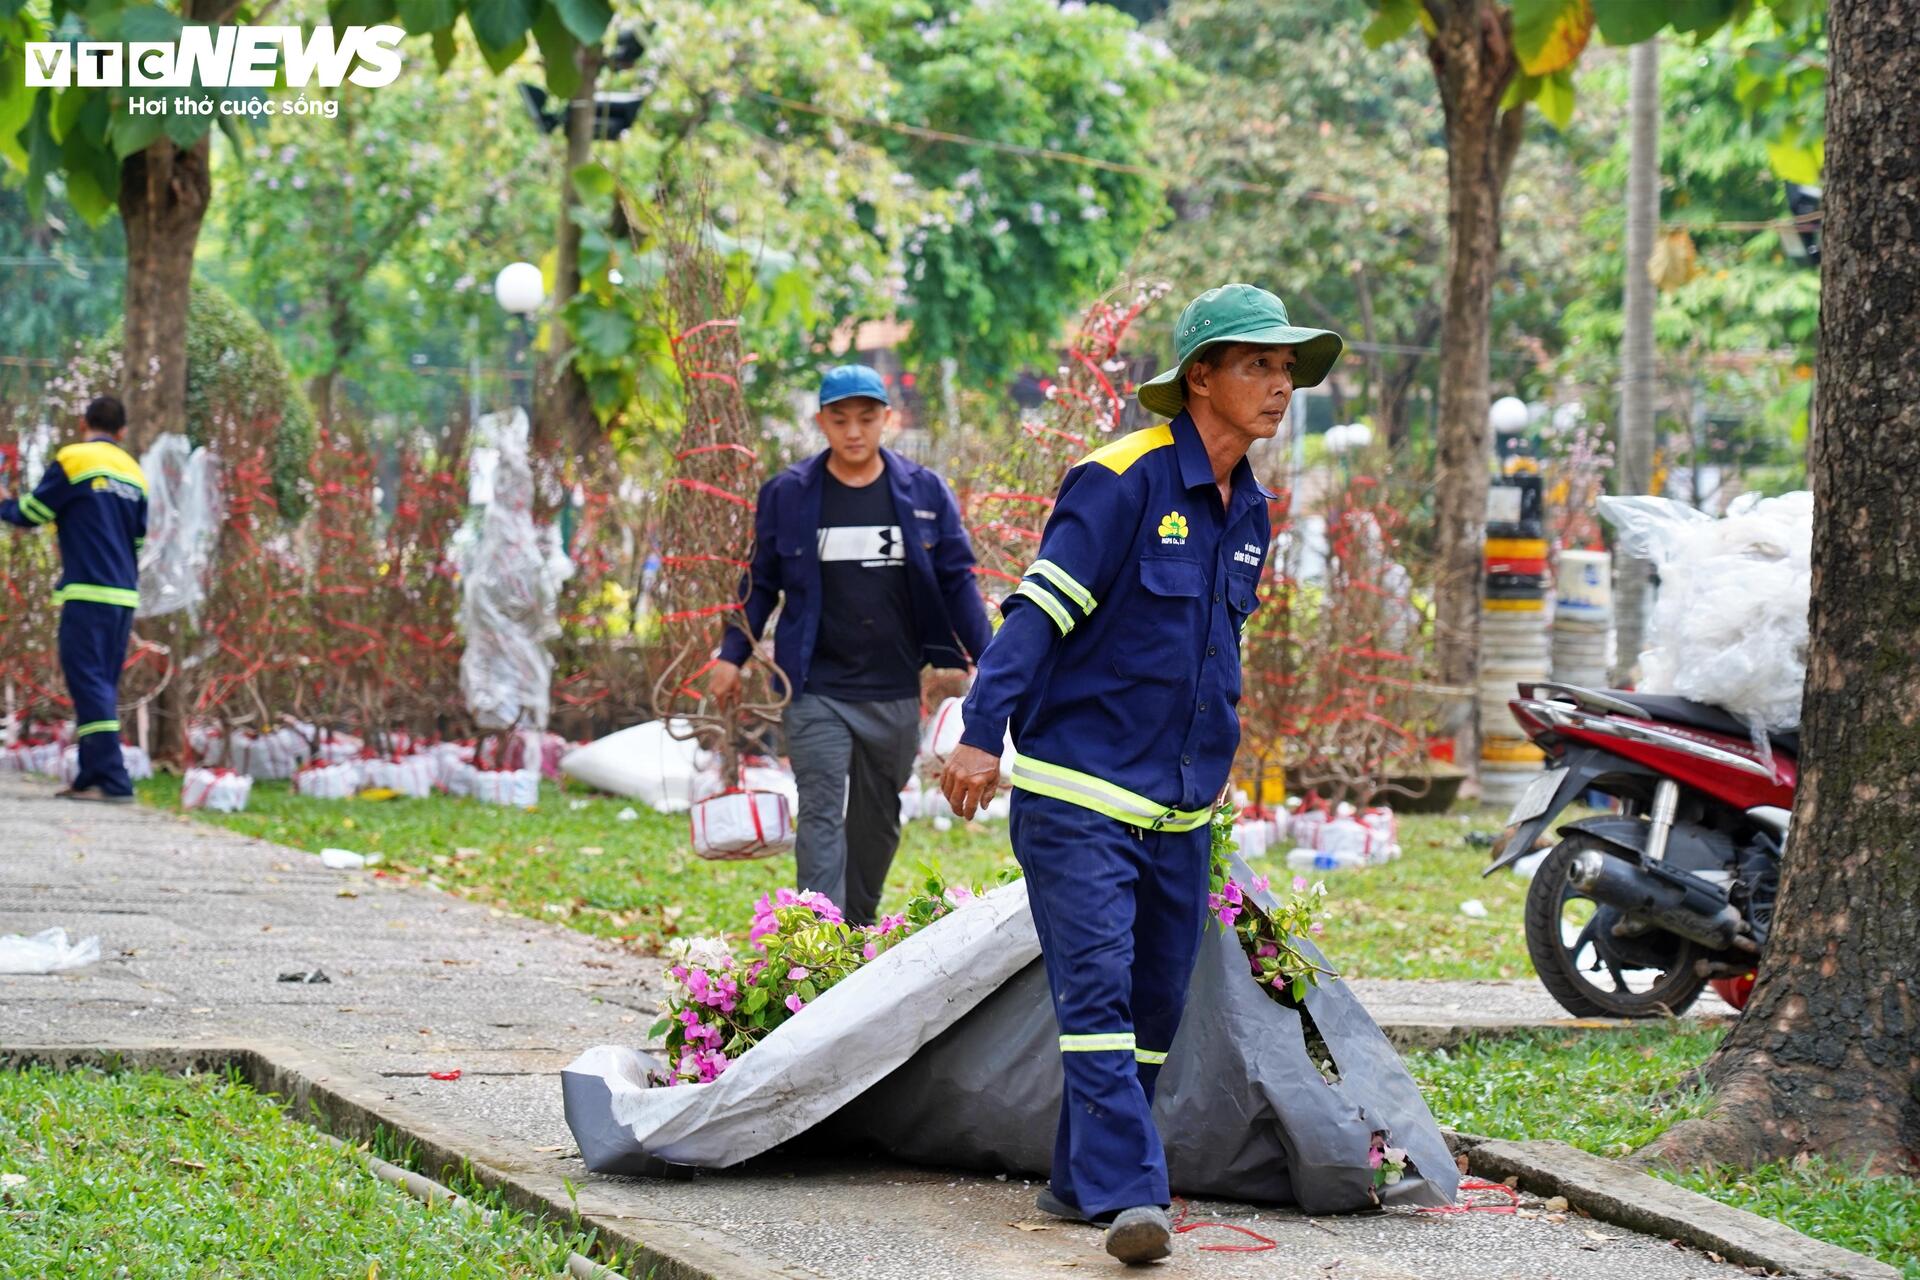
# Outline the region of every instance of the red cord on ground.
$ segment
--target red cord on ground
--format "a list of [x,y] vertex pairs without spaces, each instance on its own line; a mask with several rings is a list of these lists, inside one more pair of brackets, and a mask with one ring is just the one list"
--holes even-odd
[[1244,1253],[1256,1253],[1269,1251],[1277,1248],[1277,1242],[1248,1228],[1234,1223],[1210,1220],[1187,1222],[1189,1207],[1183,1199],[1174,1196],[1174,1203],[1178,1211],[1172,1223],[1174,1234],[1185,1234],[1196,1230],[1212,1228],[1234,1231],[1250,1238],[1257,1243],[1249,1244],[1214,1244],[1196,1246],[1201,1251]]
[[1506,1198],[1506,1203],[1469,1203],[1447,1206],[1421,1208],[1418,1212],[1438,1215],[1476,1212],[1506,1214],[1516,1213],[1520,1200],[1520,1194],[1513,1188],[1500,1184],[1467,1177],[1460,1184],[1460,1191],[1464,1194],[1478,1192],[1496,1193]]

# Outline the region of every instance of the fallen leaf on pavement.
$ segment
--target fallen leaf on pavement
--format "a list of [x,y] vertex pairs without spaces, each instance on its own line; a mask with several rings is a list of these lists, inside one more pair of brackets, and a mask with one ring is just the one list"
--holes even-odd
[[1017,1229],[1026,1232],[1032,1232],[1045,1231],[1053,1229],[1050,1224],[1022,1221],[1017,1221],[1007,1224]]
[[1546,1201],[1544,1208],[1551,1213],[1563,1213],[1569,1210],[1569,1201],[1563,1196],[1554,1196]]
[[336,897],[353,899],[359,896],[356,890],[349,887],[343,886],[337,890]]
[[1603,1242],[1613,1241],[1617,1238],[1597,1231],[1588,1230],[1584,1233],[1587,1238],[1591,1240]]

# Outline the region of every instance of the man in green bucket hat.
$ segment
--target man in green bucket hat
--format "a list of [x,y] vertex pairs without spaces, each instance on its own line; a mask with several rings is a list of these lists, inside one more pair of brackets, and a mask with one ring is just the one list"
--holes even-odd
[[1015,744],[1009,838],[1023,871],[1059,1027],[1064,1089],[1049,1186],[1038,1199],[1046,1212],[1104,1225],[1108,1253],[1132,1265],[1168,1256],[1172,1234],[1165,1155],[1150,1110],[1159,1072],[1172,1049],[1209,907],[1209,819],[1239,742],[1240,641],[1271,539],[1268,500],[1246,457],[1253,442],[1277,435],[1295,388],[1322,382],[1343,347],[1337,334],[1292,325],[1279,297],[1247,284],[1210,289],[1185,308],[1176,331],[1178,363],[1139,389],[1140,404],[1172,421],[1109,442],[1067,471],[1033,563],[1001,606],[1005,621],[981,657],[963,713],[964,731],[942,778],[942,791],[958,815],[969,819],[995,793],[1008,723]]
[[1187,373],[1203,352],[1213,349],[1212,362],[1231,354],[1218,350],[1224,343],[1251,346],[1289,346],[1294,347],[1293,388],[1316,386],[1324,380],[1343,349],[1343,339],[1331,331],[1292,325],[1281,299],[1267,290],[1239,282],[1208,290],[1190,303],[1182,314],[1175,334],[1178,358],[1175,365],[1138,387],[1137,397],[1141,406],[1167,419],[1178,416],[1187,402]]

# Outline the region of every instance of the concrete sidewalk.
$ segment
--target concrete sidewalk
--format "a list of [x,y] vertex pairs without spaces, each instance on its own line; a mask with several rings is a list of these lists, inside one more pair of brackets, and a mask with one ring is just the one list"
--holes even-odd
[[[72,975],[0,978],[0,1044],[210,1044],[255,1039],[293,1045],[376,1093],[389,1112],[472,1144],[473,1158],[576,1183],[583,1214],[646,1236],[652,1223],[678,1240],[710,1241],[714,1274],[866,1280],[1056,1276],[1063,1266],[1120,1269],[1101,1253],[1097,1233],[1037,1219],[1028,1182],[867,1161],[762,1160],[747,1168],[673,1183],[592,1176],[579,1164],[563,1121],[557,1071],[584,1046],[644,1037],[660,996],[660,964],[565,930],[417,888],[398,888],[368,873],[325,871],[316,857],[146,809],[70,805],[38,781],[0,775],[0,933],[31,933],[56,925],[101,938],[102,962]],[[1573,1217],[1390,1213],[1316,1222],[1282,1211],[1212,1203],[1191,1206],[1192,1217],[1235,1221],[1273,1239],[1278,1247],[1259,1253],[1200,1252],[1198,1245],[1251,1242],[1224,1230],[1186,1235],[1176,1269],[1182,1275],[1404,1280],[1408,1277],[1729,1280],[1745,1271],[1659,1239]],[[1436,1023],[1460,1015],[1511,1018],[1556,1011],[1526,984],[1381,983],[1359,987],[1370,1006]],[[278,976],[321,968],[328,984],[281,983]],[[429,1072],[461,1069],[459,1081],[433,1081]],[[458,824],[464,801],[448,800],[449,821]]]

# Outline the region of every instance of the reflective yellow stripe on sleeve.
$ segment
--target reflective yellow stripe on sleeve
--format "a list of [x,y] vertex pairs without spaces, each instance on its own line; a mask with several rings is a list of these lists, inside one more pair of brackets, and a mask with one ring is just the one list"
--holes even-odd
[[29,521],[36,524],[47,524],[55,519],[55,513],[33,494],[26,494],[19,500],[19,508]]
[[1139,1063],[1149,1065],[1162,1065],[1167,1061],[1168,1051],[1154,1051],[1136,1048],[1134,1052],[1135,1059]]
[[1038,574],[1044,577],[1087,615],[1094,611],[1097,603],[1092,594],[1057,565],[1047,559],[1040,559],[1033,562],[1028,571],[1029,574]]
[[1186,811],[1169,808],[1093,775],[1049,763],[1018,753],[1014,755],[1011,782],[1014,787],[1087,808],[1125,823],[1149,829],[1179,832],[1194,830],[1208,822],[1212,813],[1207,809]]
[[1063,636],[1070,632],[1075,624],[1065,607],[1044,588],[1031,581],[1023,581],[1014,592],[1013,596],[1031,599],[1052,619]]
[[1058,1038],[1061,1052],[1085,1052],[1110,1051],[1133,1052],[1135,1048],[1135,1035],[1131,1032],[1080,1034],[1063,1034]]
[[111,587],[93,584],[71,583],[56,590],[53,602],[58,605],[70,602],[85,602],[137,608],[140,603],[138,589]]
[[117,719],[91,722],[79,725],[75,731],[76,738],[89,736],[93,734],[104,732],[119,732],[121,725]]

